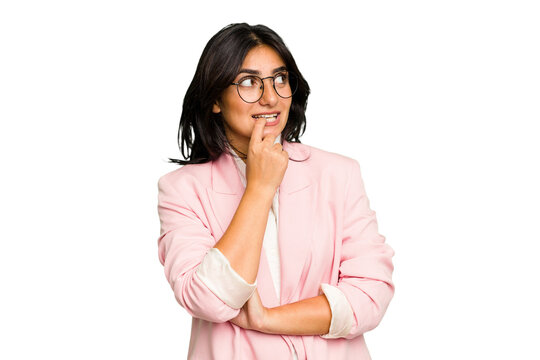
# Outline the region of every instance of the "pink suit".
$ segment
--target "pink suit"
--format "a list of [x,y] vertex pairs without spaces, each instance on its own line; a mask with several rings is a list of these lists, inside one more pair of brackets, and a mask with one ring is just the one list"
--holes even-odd
[[158,209],[161,222],[161,233],[159,239],[159,258],[165,269],[165,273],[177,300],[193,317],[188,359],[289,359],[293,345],[300,359],[371,359],[362,334],[379,324],[394,293],[394,286],[391,279],[393,268],[392,259],[394,252],[385,242],[385,237],[379,234],[375,214],[369,207],[358,162],[350,158],[302,144],[283,141],[283,147],[292,159],[309,159],[303,162],[290,161],[281,185],[279,195],[279,243],[281,263],[281,297],[277,299],[263,247],[257,279],[257,287],[263,304],[267,307],[274,307],[319,295],[322,282],[336,286],[346,295],[354,312],[355,326],[345,338],[327,339],[317,336],[298,336],[272,335],[243,329],[227,321],[238,315],[239,310],[226,304],[199,279],[196,273],[198,265],[227,229],[241,199],[244,189],[231,155],[226,153],[215,161],[203,164],[187,165],[166,174],[159,179]]

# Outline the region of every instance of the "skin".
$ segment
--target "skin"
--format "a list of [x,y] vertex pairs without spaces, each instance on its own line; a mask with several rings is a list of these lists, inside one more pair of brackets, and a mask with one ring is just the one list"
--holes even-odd
[[[291,100],[279,97],[273,88],[271,79],[266,79],[262,98],[257,103],[246,103],[239,97],[235,85],[227,88],[213,107],[213,112],[222,113],[225,123],[226,134],[231,144],[247,156],[246,163],[246,189],[228,228],[214,247],[220,250],[229,261],[233,269],[249,283],[254,283],[258,272],[261,250],[268,217],[274,195],[282,180],[288,165],[288,154],[279,143],[274,144],[275,139],[283,130],[287,122]],[[267,308],[262,305],[259,294],[256,290],[254,295],[249,299],[240,311],[239,315],[230,321],[243,328],[274,334],[295,335],[318,335],[328,333],[331,320],[331,310],[326,297],[322,295],[297,302],[273,308]],[[242,65],[242,69],[250,69],[259,72],[261,78],[273,75],[275,70],[286,65],[274,49],[262,44],[249,51]],[[266,119],[254,119],[251,115],[276,111],[280,112],[278,125],[266,126]],[[234,82],[247,74],[239,73]]]
[[[232,145],[246,155],[250,139],[254,128],[255,122],[251,115],[269,112],[280,112],[280,121],[277,125],[265,127],[262,136],[263,138],[269,135],[276,137],[282,132],[287,122],[290,107],[292,101],[291,97],[286,99],[279,97],[273,88],[271,79],[264,80],[264,91],[263,96],[257,103],[247,103],[242,100],[238,94],[236,86],[232,85],[227,88],[213,107],[213,113],[221,113],[224,119],[226,135]],[[274,70],[286,65],[279,55],[270,47],[266,45],[260,45],[248,52],[241,67],[241,70],[246,69],[258,71],[261,78],[274,75]],[[244,72],[240,72],[233,82],[237,83],[239,79],[248,74]]]

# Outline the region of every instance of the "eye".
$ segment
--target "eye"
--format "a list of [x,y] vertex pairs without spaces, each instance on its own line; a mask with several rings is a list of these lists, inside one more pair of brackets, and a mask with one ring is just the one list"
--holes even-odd
[[251,77],[247,76],[249,77],[244,77],[239,80],[239,85],[243,87],[252,87],[256,86],[257,82],[255,78],[253,77]]
[[282,85],[286,84],[287,82],[287,74],[285,73],[278,73],[274,78],[275,84]]

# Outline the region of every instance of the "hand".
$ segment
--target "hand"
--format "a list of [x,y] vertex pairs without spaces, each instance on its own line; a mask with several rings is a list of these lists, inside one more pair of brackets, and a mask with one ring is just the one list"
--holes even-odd
[[277,136],[270,134],[262,139],[266,122],[265,118],[260,118],[256,120],[249,143],[246,164],[246,178],[248,186],[260,189],[268,189],[272,197],[281,183],[288,165],[289,155],[282,147],[280,143],[273,144]]
[[256,289],[252,296],[245,304],[240,310],[240,313],[234,318],[229,321],[234,324],[243,328],[250,330],[262,331],[264,327],[267,316],[268,309],[263,306],[259,295]]

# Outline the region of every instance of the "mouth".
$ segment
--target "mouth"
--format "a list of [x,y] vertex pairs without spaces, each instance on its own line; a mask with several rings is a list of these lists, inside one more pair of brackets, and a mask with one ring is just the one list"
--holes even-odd
[[256,119],[261,118],[265,118],[266,120],[266,125],[268,126],[277,124],[279,122],[279,118],[280,112],[274,112],[272,113],[264,113],[256,114],[252,115],[252,118]]

